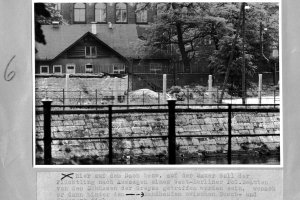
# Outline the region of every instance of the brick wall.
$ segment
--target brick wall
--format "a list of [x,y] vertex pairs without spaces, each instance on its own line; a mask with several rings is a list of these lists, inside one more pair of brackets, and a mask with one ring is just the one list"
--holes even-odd
[[[108,117],[104,114],[74,114],[70,115],[52,115],[52,138],[93,137],[108,137]],[[62,141],[52,141],[52,154],[54,160],[57,164],[79,162],[98,163],[103,163],[107,161],[108,147],[108,140],[62,140]],[[168,134],[168,114],[129,113],[131,114],[114,114],[112,123],[113,127],[113,136],[163,136]],[[177,113],[176,118],[176,135],[228,135],[227,113]],[[116,162],[121,162],[121,159],[129,155],[134,159],[140,160],[145,159],[167,159],[168,143],[167,139],[129,139],[127,140],[114,140],[113,145],[113,150],[116,157]],[[234,113],[232,116],[232,134],[270,134],[279,133],[279,113]],[[227,137],[216,138],[184,137],[177,137],[177,152],[178,156],[199,158],[214,155],[226,155],[227,151]],[[236,137],[232,138],[232,150],[234,154],[244,154],[258,156],[273,153],[279,153],[279,136],[259,136],[255,137]],[[36,115],[36,138],[43,138],[43,115]],[[36,148],[37,163],[42,162],[43,158],[43,141],[38,141]]]
[[[62,3],[61,6],[61,12],[63,16],[64,19],[71,24],[75,23],[74,22],[74,8],[73,3]],[[136,18],[135,13],[136,5],[131,3],[127,3],[127,17],[128,24],[135,24],[136,22]],[[90,23],[95,21],[94,3],[86,3],[86,22],[84,23]],[[107,22],[115,23],[115,3],[107,3]],[[148,22],[153,22],[154,19],[153,19],[156,14],[156,12],[154,8],[152,8],[148,10]]]

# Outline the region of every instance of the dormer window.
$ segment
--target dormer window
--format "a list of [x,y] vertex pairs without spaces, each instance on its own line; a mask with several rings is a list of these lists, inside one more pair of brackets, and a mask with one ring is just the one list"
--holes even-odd
[[74,22],[77,23],[85,23],[86,19],[86,5],[83,3],[75,3],[74,6]]
[[96,46],[86,46],[85,49],[85,57],[96,57],[97,55],[97,51]]
[[117,3],[116,6],[116,23],[127,23],[127,5],[124,3]]
[[95,22],[101,22],[99,23],[103,22],[102,23],[106,22],[106,14],[107,16],[106,9],[106,4],[104,3],[96,3],[95,6]]

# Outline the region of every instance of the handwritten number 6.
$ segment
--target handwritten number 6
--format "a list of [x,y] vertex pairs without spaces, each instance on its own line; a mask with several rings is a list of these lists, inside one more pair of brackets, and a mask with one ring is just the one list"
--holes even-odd
[[14,72],[16,71],[12,71],[8,73],[7,71],[9,67],[9,66],[16,56],[14,55],[10,60],[6,67],[4,75],[4,79],[7,81],[11,81],[14,77],[16,73]]

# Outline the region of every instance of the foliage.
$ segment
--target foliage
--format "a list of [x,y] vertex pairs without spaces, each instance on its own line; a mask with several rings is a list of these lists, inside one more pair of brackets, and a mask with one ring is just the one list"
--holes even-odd
[[35,6],[35,21],[39,22],[40,24],[47,25],[51,25],[53,21],[58,21],[56,22],[62,23],[63,19],[61,14],[59,10],[56,8],[57,4],[55,3],[36,3]]
[[[242,71],[242,45],[242,41],[240,37],[235,45],[234,56],[233,54],[234,59],[231,64],[231,68],[228,83],[229,94],[233,95],[242,96],[241,90],[242,82],[241,83]],[[215,51],[209,59],[210,63],[209,67],[210,67],[213,74],[224,75],[227,69],[229,58],[231,51],[233,38],[229,37],[223,37],[220,42],[220,49]],[[252,61],[253,59],[253,55],[246,51],[245,54],[245,59],[246,77],[252,77],[254,74],[257,68]],[[248,88],[252,86],[250,80],[252,79],[246,78],[246,87]]]
[[200,60],[203,47],[206,40],[212,40],[216,49],[218,49],[219,41],[224,35],[232,35],[234,30],[232,23],[226,18],[235,12],[229,12],[228,9],[221,9],[222,3],[158,3],[151,6],[157,6],[158,15],[148,32],[146,46],[150,48],[153,54],[165,54],[170,55],[173,60],[181,60],[185,66],[186,72],[189,72],[189,68],[190,62]]
[[[245,56],[246,78],[246,88],[251,87],[251,78],[258,69],[263,70],[266,65],[268,66],[274,44],[278,44],[278,6],[275,4],[270,4],[254,3],[250,5],[251,10],[245,12],[245,36],[244,40],[245,46]],[[241,96],[242,74],[242,47],[242,33],[239,34],[235,46],[232,63],[231,64],[229,80],[227,86],[229,89],[231,94]],[[229,65],[229,58],[232,50],[231,46],[232,46],[233,37],[231,36],[224,35],[220,42],[220,48],[215,51],[209,58],[210,62],[209,66],[213,74],[217,75],[224,74]],[[264,27],[268,27],[268,31],[264,31]],[[242,25],[236,24],[237,27]]]
[[[235,53],[232,60],[232,68],[230,71],[229,84],[234,90],[240,89],[241,81],[237,81],[241,78],[242,54],[242,37],[241,32],[236,30],[241,29],[240,16],[240,3],[229,3],[225,2],[215,3],[189,3],[185,2],[183,3],[170,3],[146,4],[144,8],[151,7],[157,7],[158,14],[155,21],[148,30],[145,43],[139,43],[154,55],[167,55],[174,61],[182,61],[186,72],[189,72],[189,66],[191,61],[196,62],[203,59],[203,51],[208,48],[203,43],[207,38],[211,38],[214,50],[209,59],[210,62],[209,67],[214,75],[219,75],[224,73],[228,67],[232,44],[237,33],[237,41],[235,47]],[[269,64],[274,46],[278,46],[278,3],[248,3],[250,10],[246,10],[245,27],[245,46],[246,76],[248,77],[254,74],[255,70],[262,70]],[[252,85],[248,81],[247,86]],[[263,28],[268,28],[267,32]]]
[[45,45],[46,43],[45,37],[41,28],[42,24],[50,24],[53,22],[51,21],[56,21],[60,22],[62,21],[62,17],[59,12],[59,11],[55,9],[55,5],[57,4],[51,3],[46,3],[48,4],[40,3],[35,3],[34,6],[35,27],[35,41],[39,43],[41,43]]

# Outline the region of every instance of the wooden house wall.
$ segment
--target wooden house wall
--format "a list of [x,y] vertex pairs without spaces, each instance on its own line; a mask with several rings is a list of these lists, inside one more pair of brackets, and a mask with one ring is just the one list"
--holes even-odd
[[[39,74],[41,65],[48,65],[50,74],[54,73],[53,66],[56,65],[62,65],[62,74],[66,73],[66,68],[67,64],[75,64],[75,73],[86,73],[86,68],[84,67],[88,64],[93,66],[93,73],[113,73],[113,65],[126,65],[125,59],[119,56],[112,50],[91,36],[89,35],[79,40],[75,45],[70,47],[68,50],[60,55],[55,59],[51,61],[40,61],[36,62],[36,73]],[[96,46],[97,52],[96,56],[90,57],[86,57],[85,52],[85,46]]]

